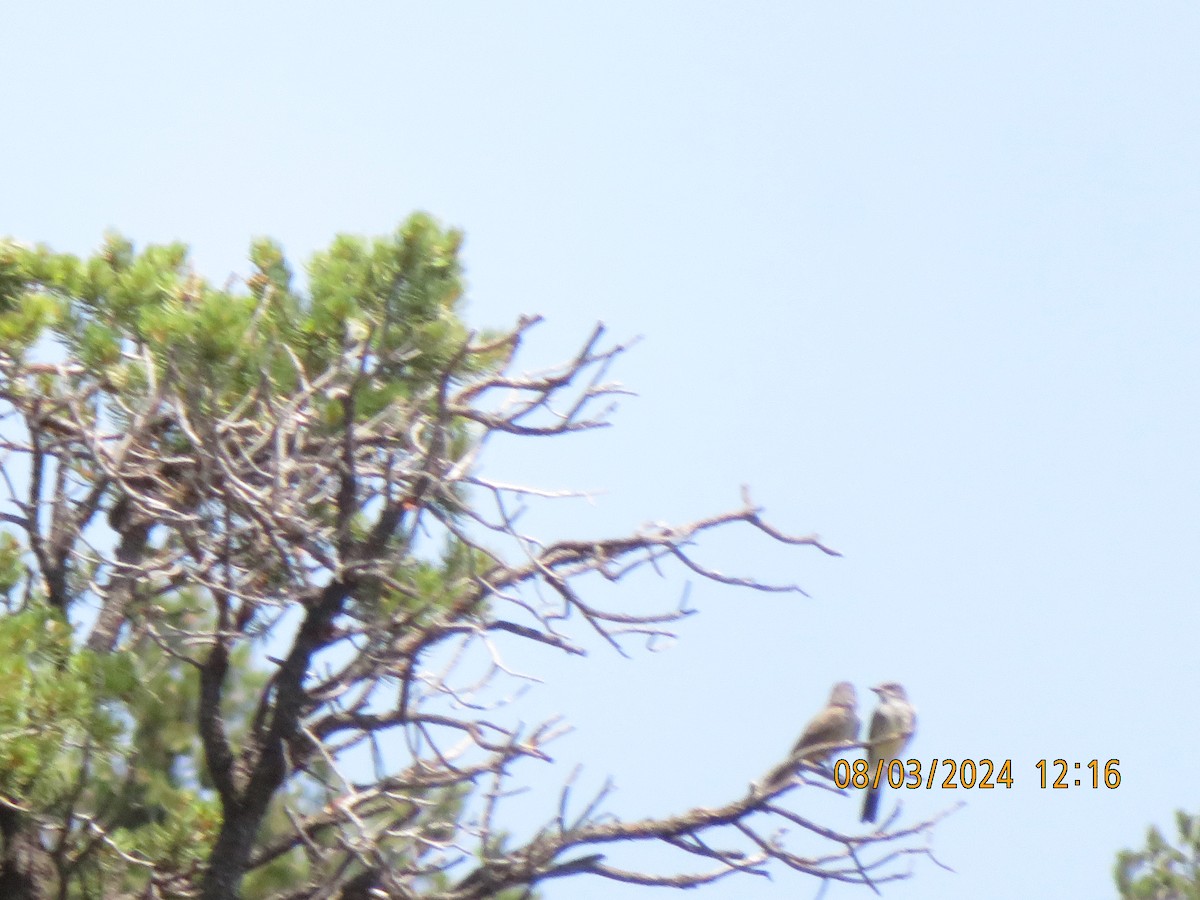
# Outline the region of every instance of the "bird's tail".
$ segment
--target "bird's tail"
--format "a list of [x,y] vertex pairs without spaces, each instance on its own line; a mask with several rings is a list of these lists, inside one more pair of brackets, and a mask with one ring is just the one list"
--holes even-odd
[[877,788],[867,790],[863,806],[861,821],[866,822],[873,822],[876,820],[881,791]]

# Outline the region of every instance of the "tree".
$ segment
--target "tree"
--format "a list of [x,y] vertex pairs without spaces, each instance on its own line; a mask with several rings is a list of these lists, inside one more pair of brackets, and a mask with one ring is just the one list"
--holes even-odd
[[[787,809],[776,798],[800,782],[828,784],[817,771],[779,778],[779,766],[722,806],[629,823],[601,813],[603,795],[569,816],[569,784],[558,813],[530,835],[503,834],[498,817],[519,760],[545,760],[557,723],[522,729],[484,710],[481,698],[508,674],[498,646],[534,642],[571,655],[583,653],[571,629],[582,622],[621,653],[632,636],[664,635],[686,610],[613,611],[587,600],[588,575],[619,582],[633,571],[674,562],[695,576],[757,590],[799,590],[721,574],[696,558],[695,542],[716,529],[744,524],[771,541],[834,553],[813,536],[791,536],[769,523],[752,503],[705,519],[609,538],[541,541],[518,530],[516,506],[547,492],[483,479],[476,463],[494,435],[536,439],[604,427],[619,386],[605,379],[624,346],[606,344],[599,326],[567,364],[532,374],[519,374],[513,360],[535,317],[503,332],[471,333],[461,319],[460,235],[416,214],[387,239],[340,237],[310,262],[307,290],[298,290],[280,247],[266,239],[251,245],[251,276],[218,290],[191,271],[184,245],[149,246],[139,253],[118,235],[87,260],[9,241],[0,245],[0,387],[8,529],[0,540],[0,580],[8,610],[0,620],[0,662],[9,692],[0,700],[0,889],[4,897],[413,898],[525,897],[544,879],[589,875],[648,885],[688,887],[778,862],[814,877],[871,884],[906,876],[894,864],[935,821],[868,835],[838,834]],[[661,842],[695,863],[669,875],[621,868],[605,856],[624,842]],[[764,829],[790,823],[826,846],[801,853]],[[485,674],[469,684],[470,667],[482,659]]]
[[1200,900],[1200,816],[1192,816],[1179,809],[1175,817],[1179,846],[1173,846],[1155,826],[1148,830],[1145,850],[1138,851],[1124,850],[1119,852],[1113,876],[1122,900]]

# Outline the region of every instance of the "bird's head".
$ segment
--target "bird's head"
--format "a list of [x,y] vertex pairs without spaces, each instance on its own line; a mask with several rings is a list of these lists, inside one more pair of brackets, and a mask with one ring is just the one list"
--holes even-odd
[[899,683],[893,682],[886,682],[870,688],[883,700],[892,699],[907,699],[904,688]]

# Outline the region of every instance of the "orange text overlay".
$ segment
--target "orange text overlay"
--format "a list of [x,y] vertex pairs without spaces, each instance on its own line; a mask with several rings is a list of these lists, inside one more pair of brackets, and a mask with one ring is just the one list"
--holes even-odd
[[[978,789],[1013,788],[1014,780],[1011,759],[935,759],[926,762],[918,759],[878,760],[873,767],[864,759],[838,760],[833,768],[835,784],[840,788],[877,788],[884,785],[894,788],[925,789]],[[1039,786],[1043,788],[1098,787],[1116,788],[1120,783],[1119,760],[1074,762],[1059,759],[1051,761],[1042,760],[1037,763]]]

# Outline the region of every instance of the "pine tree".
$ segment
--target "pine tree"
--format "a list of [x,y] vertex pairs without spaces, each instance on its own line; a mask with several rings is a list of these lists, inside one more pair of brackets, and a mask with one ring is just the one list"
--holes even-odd
[[[623,392],[605,373],[625,347],[605,344],[600,326],[563,366],[523,375],[513,361],[535,318],[502,332],[473,333],[463,322],[459,233],[417,214],[384,239],[341,237],[312,259],[302,290],[277,243],[253,242],[249,277],[217,289],[192,270],[184,245],[135,247],[115,234],[89,259],[8,241],[0,244],[0,387],[6,500],[0,544],[0,825],[0,897],[436,898],[526,897],[544,879],[592,875],[653,885],[700,884],[779,860],[814,875],[868,883],[898,877],[888,854],[864,863],[861,851],[880,836],[836,845],[819,863],[759,834],[753,821],[787,786],[761,780],[725,805],[630,824],[600,813],[600,797],[574,818],[561,813],[529,837],[504,834],[495,817],[518,760],[546,760],[556,723],[524,728],[481,710],[480,700],[507,672],[498,664],[471,685],[464,659],[498,659],[497,636],[581,654],[565,620],[582,621],[614,646],[666,632],[685,609],[635,614],[590,605],[579,584],[590,573],[617,581],[636,569],[675,561],[696,575],[761,590],[792,589],[719,574],[693,556],[697,537],[741,522],[773,541],[828,550],[814,537],[791,537],[766,522],[753,504],[675,527],[657,526],[616,538],[538,542],[516,529],[513,504],[545,492],[488,482],[475,465],[492,435],[532,440],[605,426],[604,404]],[[701,859],[697,869],[667,876],[610,866],[601,850],[624,841],[658,841]],[[751,843],[738,851],[713,846],[710,836],[733,828]]]

